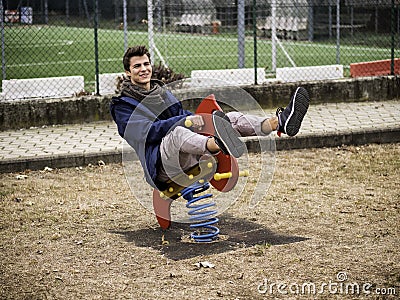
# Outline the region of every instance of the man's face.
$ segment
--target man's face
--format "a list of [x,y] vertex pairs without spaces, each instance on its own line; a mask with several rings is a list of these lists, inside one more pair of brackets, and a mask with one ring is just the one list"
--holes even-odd
[[150,81],[152,74],[152,68],[149,59],[147,55],[142,55],[144,56],[134,56],[130,58],[130,71],[126,71],[126,74],[131,77],[131,81],[132,83],[141,87],[147,90],[151,89],[150,88]]

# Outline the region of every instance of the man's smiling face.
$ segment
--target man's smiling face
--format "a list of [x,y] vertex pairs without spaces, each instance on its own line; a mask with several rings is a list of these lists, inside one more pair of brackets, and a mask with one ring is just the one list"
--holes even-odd
[[130,58],[130,70],[125,72],[129,77],[130,75],[131,81],[132,83],[141,87],[147,90],[151,89],[150,88],[150,82],[152,74],[152,67],[149,59],[147,55],[142,55],[144,56],[134,56]]

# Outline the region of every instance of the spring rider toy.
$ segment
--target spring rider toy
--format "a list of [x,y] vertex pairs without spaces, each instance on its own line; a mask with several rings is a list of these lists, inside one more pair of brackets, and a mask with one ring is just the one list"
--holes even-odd
[[[249,171],[239,171],[238,163],[235,157],[225,154],[221,151],[216,155],[204,155],[200,160],[198,165],[168,181],[167,189],[160,191],[154,188],[153,193],[153,207],[159,224],[164,231],[171,226],[171,206],[172,202],[180,197],[187,201],[186,206],[188,209],[190,227],[193,231],[191,235],[191,239],[196,242],[212,242],[217,240],[220,230],[216,226],[219,220],[216,216],[218,211],[213,208],[215,202],[203,203],[208,199],[214,196],[210,193],[203,193],[212,186],[219,191],[226,193],[230,191],[234,188],[238,181],[238,176],[249,176]],[[195,132],[209,136],[215,134],[212,122],[212,113],[216,110],[222,110],[216,100],[214,95],[212,94],[202,100],[195,113],[203,116],[204,126],[201,130]],[[190,120],[186,120],[185,127],[191,127],[192,125]],[[202,200],[202,205],[198,203]]]

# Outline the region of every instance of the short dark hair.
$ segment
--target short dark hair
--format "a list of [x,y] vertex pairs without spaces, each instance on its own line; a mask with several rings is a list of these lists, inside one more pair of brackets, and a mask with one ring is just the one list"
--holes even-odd
[[124,55],[123,60],[124,69],[128,71],[130,70],[130,58],[136,56],[140,56],[147,55],[149,59],[149,60],[151,64],[151,59],[150,54],[146,46],[142,45],[137,45],[139,46],[134,46],[127,49]]

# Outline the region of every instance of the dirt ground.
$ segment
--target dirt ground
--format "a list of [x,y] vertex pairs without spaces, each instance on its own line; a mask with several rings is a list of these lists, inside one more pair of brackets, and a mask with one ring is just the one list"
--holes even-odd
[[183,241],[190,231],[187,224],[176,224],[164,234],[169,245],[162,245],[162,233],[153,215],[135,200],[125,178],[123,166],[118,164],[6,174],[0,174],[0,299],[268,299],[272,298],[293,299],[301,298],[336,299],[398,299],[400,292],[400,257],[398,244],[400,239],[400,144],[386,144],[319,149],[309,149],[277,152],[275,174],[269,191],[254,209],[249,209],[246,203],[246,193],[221,216],[219,227],[226,238],[210,244],[196,244]]

